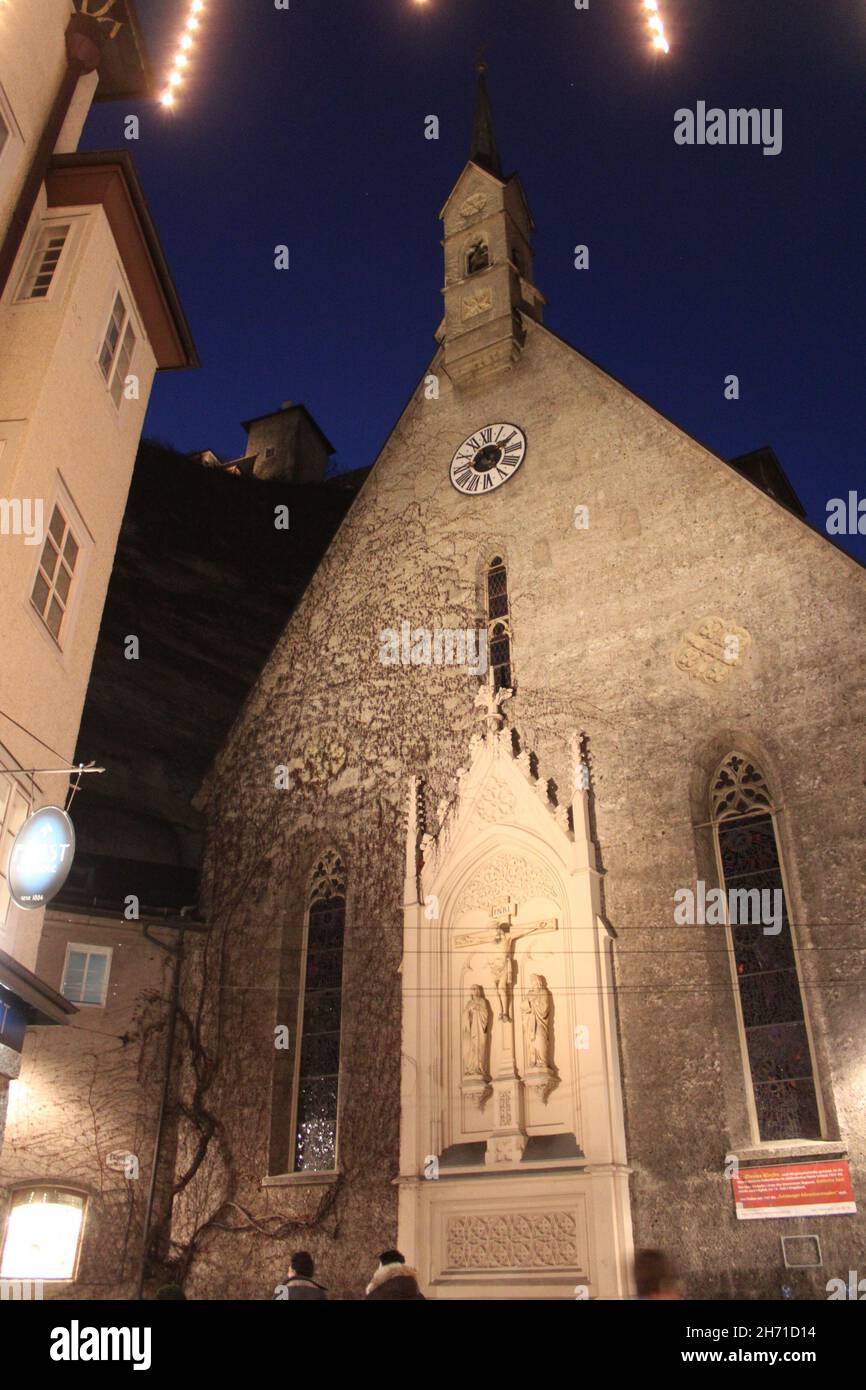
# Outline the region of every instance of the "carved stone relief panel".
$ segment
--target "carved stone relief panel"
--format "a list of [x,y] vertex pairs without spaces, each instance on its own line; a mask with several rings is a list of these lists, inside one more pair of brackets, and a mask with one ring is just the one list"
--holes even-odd
[[737,624],[718,617],[708,617],[697,624],[693,630],[685,634],[674,656],[674,664],[677,669],[710,686],[716,686],[728,680],[733,672],[744,664],[748,656],[752,640],[750,634]]
[[494,777],[484,786],[475,808],[476,815],[483,823],[498,823],[508,820],[514,813],[515,801],[513,793],[500,779]]
[[472,194],[464,201],[459,210],[460,215],[463,220],[467,221],[483,212],[487,204],[487,195],[479,191]]
[[460,894],[455,910],[456,917],[474,908],[489,908],[492,903],[498,902],[509,896],[520,903],[534,897],[544,896],[556,899],[558,894],[557,886],[552,874],[539,865],[531,863],[517,853],[511,854],[501,854],[488,861],[474,873]]
[[462,301],[462,317],[464,321],[488,311],[492,308],[493,302],[492,292],[488,290],[481,290],[474,294],[466,296]]
[[515,1270],[538,1268],[579,1267],[581,1261],[577,1220],[574,1212],[566,1210],[540,1210],[523,1212],[497,1212],[474,1215],[451,1216],[446,1225],[446,1268],[458,1270],[504,1269]]

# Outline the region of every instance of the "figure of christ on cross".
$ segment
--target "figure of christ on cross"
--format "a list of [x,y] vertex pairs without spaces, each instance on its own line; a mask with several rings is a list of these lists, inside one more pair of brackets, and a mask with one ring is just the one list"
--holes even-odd
[[489,943],[495,947],[495,954],[487,959],[499,1004],[499,1019],[505,1023],[511,1020],[511,1003],[514,978],[514,948],[518,940],[528,935],[543,931],[558,930],[557,919],[548,919],[532,923],[512,925],[512,917],[516,912],[516,906],[509,901],[504,907],[494,906],[491,910],[491,926],[483,931],[457,936],[454,943],[457,948],[471,947]]

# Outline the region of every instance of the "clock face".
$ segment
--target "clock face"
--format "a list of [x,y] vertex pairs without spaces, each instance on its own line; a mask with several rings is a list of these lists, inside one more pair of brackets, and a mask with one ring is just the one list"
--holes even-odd
[[482,495],[491,492],[509,480],[522,464],[526,453],[526,436],[520,428],[511,423],[499,423],[485,426],[467,439],[456,452],[450,466],[450,478],[454,488],[467,495]]

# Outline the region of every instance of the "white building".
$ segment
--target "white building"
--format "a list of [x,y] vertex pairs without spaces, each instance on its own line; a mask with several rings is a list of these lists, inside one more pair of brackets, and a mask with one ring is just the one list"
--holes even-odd
[[43,913],[21,909],[9,900],[8,861],[13,838],[30,811],[47,804],[64,805],[68,782],[62,771],[72,760],[118,534],[155,372],[197,365],[196,351],[128,152],[77,153],[82,128],[93,100],[131,99],[148,93],[149,73],[132,0],[30,0],[0,8],[0,1117],[5,1116],[7,1083],[18,1074],[24,1026],[63,1022],[75,1007],[33,975]]

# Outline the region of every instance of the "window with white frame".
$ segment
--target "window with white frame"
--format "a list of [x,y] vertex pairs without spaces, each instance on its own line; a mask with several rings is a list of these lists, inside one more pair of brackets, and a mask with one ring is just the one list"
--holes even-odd
[[75,1278],[82,1231],[86,1199],[82,1194],[61,1189],[44,1187],[19,1190],[13,1195],[5,1230],[0,1268],[0,1277],[4,1280],[71,1280]]
[[68,224],[48,224],[41,229],[27,265],[17,296],[18,301],[42,300],[47,297],[52,286],[61,257],[69,236],[70,228]]
[[70,942],[67,946],[61,992],[70,1002],[80,1005],[104,1007],[106,1000],[112,953],[111,949]]
[[98,359],[101,372],[108,386],[114,405],[119,408],[130,369],[135,347],[136,338],[130,317],[122,296],[117,293]]
[[12,776],[0,771],[0,929],[5,925],[11,898],[8,882],[9,862],[14,841],[29,813],[30,804],[28,798]]
[[64,623],[70,604],[81,546],[60,503],[55,503],[40,559],[31,595],[32,605],[59,646]]

